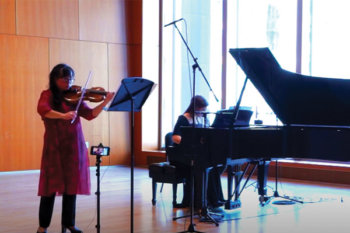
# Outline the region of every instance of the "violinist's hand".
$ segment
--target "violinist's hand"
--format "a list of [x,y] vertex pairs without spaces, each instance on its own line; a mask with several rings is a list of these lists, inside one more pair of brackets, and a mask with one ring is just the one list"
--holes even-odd
[[113,98],[115,93],[113,92],[108,92],[106,96],[104,101],[106,104],[110,102]]
[[62,117],[64,120],[71,120],[76,118],[77,116],[77,112],[75,111],[70,111],[65,113],[64,113]]
[[100,114],[105,106],[112,100],[114,96],[114,92],[108,92],[105,97],[104,101],[100,104],[94,108],[93,107],[92,114],[95,118],[96,117]]

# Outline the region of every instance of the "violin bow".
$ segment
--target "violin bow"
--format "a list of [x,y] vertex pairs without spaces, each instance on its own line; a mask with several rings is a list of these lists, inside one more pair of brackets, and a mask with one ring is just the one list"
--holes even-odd
[[[80,91],[82,91],[81,96],[75,110],[76,114],[77,113],[80,106],[84,97],[86,90],[86,88],[90,80],[92,75],[92,71],[89,71],[88,77],[82,90]],[[71,124],[73,124],[76,118],[76,116],[71,120]]]

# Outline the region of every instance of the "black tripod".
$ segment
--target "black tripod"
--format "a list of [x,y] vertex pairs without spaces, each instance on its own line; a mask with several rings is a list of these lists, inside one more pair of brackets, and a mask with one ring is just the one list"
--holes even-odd
[[[174,217],[173,219],[174,221],[178,219],[190,217],[190,224],[187,231],[183,231],[178,233],[197,232],[202,233],[200,232],[195,230],[193,222],[194,212],[194,176],[194,160],[192,157],[191,162],[190,174],[191,180],[191,189],[190,210],[190,215],[186,215],[178,217]],[[196,214],[200,216],[200,221],[203,222],[209,222],[213,223],[217,226],[219,225],[217,221],[210,214],[207,208],[207,197],[206,192],[208,172],[211,169],[207,169],[205,172],[205,180],[203,183],[205,184],[201,191],[202,191],[202,205],[201,212]],[[221,220],[222,216],[223,215],[217,214],[220,218]]]
[[[96,155],[96,168],[97,186],[97,191],[95,193],[97,197],[97,223],[96,225],[97,233],[100,233],[100,169],[101,159],[101,155],[97,154]],[[101,143],[100,145],[102,145]]]
[[204,232],[196,231],[195,228],[195,224],[193,223],[194,209],[194,160],[192,157],[191,162],[190,174],[191,180],[191,192],[190,209],[190,215],[187,215],[178,217],[174,217],[173,220],[176,220],[182,218],[190,217],[190,224],[188,227],[187,231],[178,232],[181,233],[193,233],[195,232],[202,233]]

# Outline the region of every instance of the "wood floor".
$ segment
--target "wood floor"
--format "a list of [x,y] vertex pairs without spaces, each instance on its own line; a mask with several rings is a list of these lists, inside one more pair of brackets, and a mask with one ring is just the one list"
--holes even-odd
[[[304,204],[284,205],[273,204],[274,199],[271,203],[263,207],[259,205],[257,191],[252,180],[249,187],[242,193],[242,208],[230,211],[224,211],[225,217],[218,227],[210,223],[199,222],[198,218],[194,218],[196,230],[200,232],[271,233],[293,232],[298,233],[329,233],[334,232],[341,233],[350,232],[350,187],[337,185],[313,183],[303,183],[299,181],[283,180],[279,183],[278,190],[280,194],[285,194],[299,198],[305,202]],[[38,213],[39,197],[36,195],[39,171],[27,171],[25,172],[6,172],[0,173],[0,233],[26,233],[35,232],[38,224]],[[135,168],[134,232],[143,233],[166,232],[179,232],[187,230],[190,222],[190,218],[184,218],[173,222],[172,217],[187,214],[187,210],[173,209],[171,203],[171,185],[165,185],[162,193],[158,193],[158,201],[155,207],[151,205],[151,180],[148,176],[148,170],[144,168]],[[101,168],[101,233],[125,233],[130,232],[130,168],[121,166],[111,166]],[[76,223],[85,233],[96,232],[96,195],[78,196]],[[61,198],[57,197],[52,222],[48,232],[59,232],[60,228]],[[95,168],[91,168],[92,193],[96,192],[96,183]],[[273,194],[274,184],[271,179],[269,192]],[[182,187],[179,187],[178,196],[180,202],[182,195]],[[223,176],[223,189],[226,190],[226,180]]]

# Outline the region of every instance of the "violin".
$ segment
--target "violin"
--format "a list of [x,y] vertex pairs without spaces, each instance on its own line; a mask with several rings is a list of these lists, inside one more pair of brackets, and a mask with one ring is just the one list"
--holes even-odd
[[[100,102],[104,100],[108,92],[106,92],[104,88],[100,87],[93,87],[85,90],[85,93],[83,97],[83,100],[86,100],[92,102]],[[64,100],[70,103],[78,103],[80,100],[82,94],[82,90],[81,86],[73,85],[69,90],[64,93]]]

